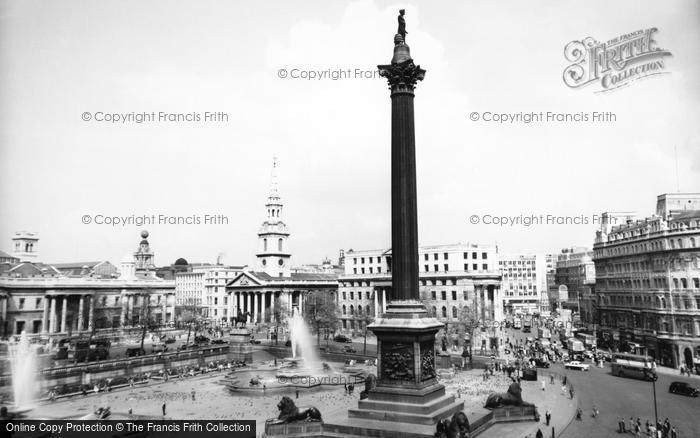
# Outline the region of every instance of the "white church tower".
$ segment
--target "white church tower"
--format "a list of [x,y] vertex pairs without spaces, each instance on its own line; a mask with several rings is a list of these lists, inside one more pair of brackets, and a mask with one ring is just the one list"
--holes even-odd
[[257,270],[264,272],[273,277],[290,277],[291,257],[287,247],[289,234],[286,224],[282,220],[282,215],[283,205],[280,198],[278,190],[277,171],[277,160],[275,156],[273,163],[270,192],[266,203],[267,217],[263,223],[258,233],[259,245],[259,250],[256,255],[257,259]]

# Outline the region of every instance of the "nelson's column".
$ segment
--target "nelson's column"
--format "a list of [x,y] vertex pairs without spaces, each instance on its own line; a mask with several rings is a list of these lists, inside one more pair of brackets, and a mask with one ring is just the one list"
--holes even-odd
[[444,324],[429,316],[419,297],[416,177],[414,112],[414,91],[418,81],[423,80],[425,73],[411,58],[406,36],[404,9],[398,17],[399,25],[394,41],[393,57],[390,64],[377,66],[381,75],[388,80],[391,100],[391,167],[392,219],[392,285],[391,300],[385,312],[369,328],[377,337],[378,355],[377,374],[377,386],[370,391],[366,399],[359,401],[358,408],[349,411],[350,417],[383,421],[432,425],[441,419],[464,409],[464,403],[445,393],[445,386],[437,382],[435,362],[435,334]]

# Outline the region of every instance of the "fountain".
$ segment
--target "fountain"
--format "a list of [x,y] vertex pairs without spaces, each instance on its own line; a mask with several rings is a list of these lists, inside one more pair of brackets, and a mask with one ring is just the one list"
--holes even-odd
[[299,353],[301,359],[306,366],[319,366],[319,360],[313,346],[310,331],[305,321],[296,308],[295,307],[290,324],[290,330],[292,353],[292,358],[297,360],[297,353]]
[[30,343],[25,331],[22,331],[19,342],[11,345],[9,349],[14,400],[14,411],[30,409],[34,404],[40,389],[36,374],[37,368],[37,355],[34,346]]

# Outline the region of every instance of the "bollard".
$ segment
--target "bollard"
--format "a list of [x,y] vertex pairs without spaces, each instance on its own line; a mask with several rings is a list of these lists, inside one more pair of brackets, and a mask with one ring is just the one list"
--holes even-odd
[[552,432],[551,436],[552,438],[556,438],[555,431],[555,429],[552,425]]

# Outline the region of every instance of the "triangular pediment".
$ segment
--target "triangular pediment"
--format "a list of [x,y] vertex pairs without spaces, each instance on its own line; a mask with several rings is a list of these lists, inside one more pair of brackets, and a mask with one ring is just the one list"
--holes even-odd
[[230,281],[227,285],[227,287],[236,287],[257,286],[262,285],[262,281],[253,274],[249,272],[242,272],[237,276]]

